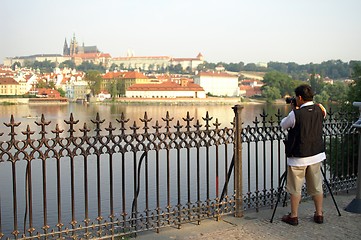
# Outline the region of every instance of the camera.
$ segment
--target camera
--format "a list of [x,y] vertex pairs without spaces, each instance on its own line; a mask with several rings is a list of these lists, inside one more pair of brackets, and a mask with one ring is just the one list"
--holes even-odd
[[286,101],[287,104],[291,104],[290,103],[295,106],[296,106],[296,99],[293,95],[292,97],[286,97],[285,101]]

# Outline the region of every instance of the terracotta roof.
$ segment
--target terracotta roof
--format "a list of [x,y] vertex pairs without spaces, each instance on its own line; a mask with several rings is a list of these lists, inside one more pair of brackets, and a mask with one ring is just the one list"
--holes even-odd
[[112,59],[115,60],[127,60],[144,59],[163,59],[168,60],[172,58],[168,56],[133,56],[131,57],[117,57]]
[[8,77],[4,77],[6,78],[1,77],[0,80],[0,84],[5,85],[17,85],[19,84],[14,78]]
[[56,96],[60,96],[60,94],[57,90],[53,89],[39,88],[38,90],[37,88],[38,94],[36,95],[42,95],[53,96],[51,97]]
[[63,78],[61,82],[61,84],[66,84],[69,80],[69,78]]
[[75,57],[76,57],[84,59],[102,58],[104,57],[105,58],[111,58],[110,54],[106,53],[84,53],[80,54],[76,54],[72,56]]
[[128,91],[204,91],[204,89],[197,84],[192,83],[188,83],[187,86],[182,86],[179,84],[172,82],[162,82],[164,83],[156,84],[134,84],[130,86],[127,90]]
[[148,79],[148,77],[144,75],[145,74],[138,72],[134,72],[134,71],[132,72],[109,72],[103,75],[102,78],[105,79],[123,78],[124,79]]
[[180,62],[185,61],[189,61],[200,60],[197,58],[172,58],[172,61]]
[[14,72],[12,70],[8,69],[6,69],[0,68],[0,74],[11,74]]
[[134,72],[135,71],[131,72],[124,72],[123,75],[124,73],[124,78],[127,79],[148,79],[148,77],[144,75],[145,74],[138,72]]
[[107,73],[102,76],[104,80],[105,79],[110,79],[119,78],[123,76],[124,74],[124,72],[109,72]]

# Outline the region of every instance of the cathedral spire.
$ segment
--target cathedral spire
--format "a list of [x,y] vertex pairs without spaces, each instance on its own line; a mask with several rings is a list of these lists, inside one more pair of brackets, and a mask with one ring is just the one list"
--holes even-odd
[[65,39],[65,40],[63,48],[63,55],[69,55],[69,50],[66,38]]

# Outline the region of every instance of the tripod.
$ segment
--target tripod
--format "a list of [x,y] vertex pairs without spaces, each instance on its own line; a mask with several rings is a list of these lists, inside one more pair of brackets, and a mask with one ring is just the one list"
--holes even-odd
[[[284,185],[286,181],[287,175],[287,166],[286,169],[284,173],[282,175],[280,179],[280,186],[278,190],[277,199],[275,207],[270,221],[272,224],[274,216],[279,202],[283,191]],[[327,179],[324,171],[321,165],[321,168],[320,169],[323,176],[324,181],[329,191],[332,198],[334,204],[337,210],[339,216],[341,216],[341,215],[340,211],[336,202],[331,188]],[[284,202],[285,204],[286,198],[286,197],[285,195]]]

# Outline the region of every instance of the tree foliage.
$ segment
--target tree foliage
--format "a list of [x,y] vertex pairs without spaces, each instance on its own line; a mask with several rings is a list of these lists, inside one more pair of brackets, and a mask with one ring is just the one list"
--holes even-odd
[[17,61],[13,63],[11,67],[11,68],[13,71],[17,68],[20,68],[21,66],[20,62]]
[[79,71],[87,72],[90,71],[96,71],[100,72],[105,73],[106,69],[103,65],[102,63],[96,64],[95,64],[92,62],[86,61],[84,62],[75,68]]
[[327,103],[330,97],[330,96],[327,92],[323,90],[324,91],[322,91],[318,94],[314,96],[314,100],[316,103],[320,103],[325,104]]
[[66,96],[66,92],[61,88],[57,88],[57,90],[60,94],[61,97],[65,97]]
[[280,90],[278,88],[270,86],[266,86],[263,88],[262,95],[265,99],[266,97],[266,101],[268,102],[272,102],[276,99],[282,98],[281,97]]
[[344,82],[340,81],[336,81],[332,84],[325,84],[323,88],[323,92],[324,90],[329,96],[328,100],[330,101],[345,102],[345,101],[347,97],[347,93],[348,87]]
[[[287,74],[276,71],[265,73],[263,83],[267,86],[272,87],[278,89],[282,97],[286,96],[287,95],[292,95],[295,88],[301,83],[300,81],[296,81],[294,80],[289,76]],[[264,86],[262,90],[266,89],[265,88]]]
[[67,60],[59,64],[59,68],[61,68],[61,69],[66,67],[67,68],[75,69],[76,67],[75,62],[71,60]]
[[101,73],[99,71],[91,70],[87,72],[85,76],[85,80],[88,81],[89,86],[93,95],[94,96],[100,93],[101,89],[102,79]]
[[42,73],[46,73],[53,72],[54,68],[56,67],[56,63],[49,60],[46,60],[41,62],[37,61],[32,62],[28,61],[25,61],[24,63],[24,67],[31,68],[35,70],[39,70]]
[[348,96],[347,98],[348,102],[352,104],[354,102],[361,102],[361,64],[359,61],[358,63],[354,63],[352,67],[351,79],[353,80],[349,87]]
[[324,83],[322,78],[316,77],[315,74],[311,74],[311,76],[309,80],[309,83],[313,90],[315,94],[320,94],[322,90],[325,85],[325,83]]

